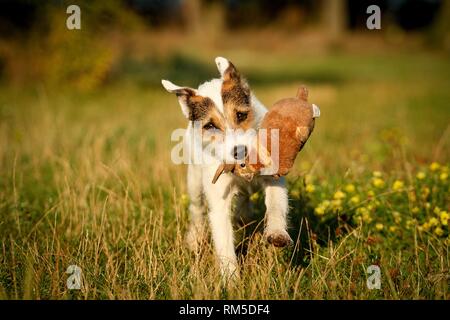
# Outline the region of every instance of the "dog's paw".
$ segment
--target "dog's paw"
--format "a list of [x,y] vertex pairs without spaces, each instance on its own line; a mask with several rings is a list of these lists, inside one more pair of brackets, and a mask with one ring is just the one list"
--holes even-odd
[[284,247],[289,246],[293,244],[293,242],[291,238],[288,233],[284,230],[273,230],[275,231],[266,232],[265,236],[268,242],[276,247]]
[[240,279],[240,275],[238,266],[236,261],[230,261],[226,259],[220,259],[220,270],[222,281],[223,281],[230,284],[234,283]]

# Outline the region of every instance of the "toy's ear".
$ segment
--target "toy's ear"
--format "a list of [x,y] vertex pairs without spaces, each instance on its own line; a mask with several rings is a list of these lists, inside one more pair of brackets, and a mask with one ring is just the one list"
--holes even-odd
[[191,114],[191,105],[189,102],[193,97],[197,96],[197,90],[187,87],[182,87],[178,86],[167,80],[162,80],[161,82],[163,86],[168,92],[176,94],[183,113],[185,117],[189,119]]
[[308,91],[306,87],[304,86],[300,86],[297,92],[297,98],[306,102],[307,102],[308,98]]

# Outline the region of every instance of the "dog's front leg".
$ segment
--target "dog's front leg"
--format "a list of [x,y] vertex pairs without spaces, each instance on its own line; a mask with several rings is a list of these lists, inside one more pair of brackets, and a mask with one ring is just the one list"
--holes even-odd
[[285,179],[281,178],[277,180],[271,177],[264,177],[265,200],[266,210],[266,224],[264,233],[267,240],[276,247],[283,247],[292,244],[292,240],[287,232],[288,195],[287,189],[285,183]]
[[210,222],[212,235],[216,254],[218,258],[222,275],[228,278],[237,276],[237,260],[234,245],[234,240],[232,222],[232,215],[231,204],[234,193],[232,183],[232,178],[228,175],[222,175],[218,182],[215,184],[211,184],[211,180],[203,181],[210,184],[205,189],[205,194],[207,198],[209,209],[209,213],[208,214]]
[[206,233],[205,226],[205,218],[206,208],[203,197],[202,174],[202,167],[193,164],[188,165],[187,180],[187,186],[190,199],[189,211],[190,213],[190,223],[185,237],[185,241],[189,249],[194,252],[198,252],[200,248],[200,244],[204,241]]

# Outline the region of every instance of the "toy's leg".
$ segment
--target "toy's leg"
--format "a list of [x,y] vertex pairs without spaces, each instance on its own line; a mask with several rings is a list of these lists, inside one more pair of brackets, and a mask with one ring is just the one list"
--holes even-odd
[[277,247],[284,247],[293,243],[287,231],[288,196],[285,180],[283,177],[276,179],[267,176],[264,180],[265,195],[266,215],[265,237],[270,243]]

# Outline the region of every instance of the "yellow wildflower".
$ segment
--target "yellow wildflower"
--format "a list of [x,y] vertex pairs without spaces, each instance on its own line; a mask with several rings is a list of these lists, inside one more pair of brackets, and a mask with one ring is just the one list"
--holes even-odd
[[377,223],[375,226],[375,228],[379,231],[383,230],[384,229],[384,225],[381,223]]
[[181,201],[182,206],[187,207],[189,204],[189,197],[188,195],[183,193],[180,198],[180,203]]
[[439,225],[439,220],[437,218],[433,217],[429,219],[429,223],[431,227]]
[[423,172],[421,171],[417,173],[416,178],[420,180],[422,180],[426,178],[426,174]]
[[385,183],[383,179],[379,178],[373,178],[372,183],[376,188],[381,188],[383,187]]
[[324,215],[325,211],[325,208],[323,206],[319,205],[319,206],[315,208],[315,213],[317,216],[321,216]]
[[345,187],[345,191],[349,193],[351,193],[355,192],[356,189],[354,185],[352,184],[347,184]]
[[389,231],[393,233],[397,231],[398,228],[395,226],[390,226],[389,229]]
[[360,197],[356,195],[350,198],[350,202],[354,204],[358,204],[360,201]]
[[375,192],[373,190],[369,190],[367,193],[368,196],[370,197],[374,197],[375,196]]
[[361,218],[364,222],[369,223],[372,221],[369,210],[365,207],[359,207],[361,208],[357,208],[356,213],[359,216],[361,216]]
[[392,189],[395,191],[399,191],[403,189],[404,187],[404,182],[400,180],[395,180],[392,186]]
[[[259,197],[259,193],[257,192],[253,193],[250,197],[250,201],[254,203],[258,201]],[[294,192],[298,193],[298,197],[297,198],[299,197],[299,192],[296,190],[291,193],[294,197]]]
[[445,181],[446,181],[448,177],[448,173],[444,172],[440,174],[440,180]]
[[358,214],[362,214],[360,215],[367,213],[368,213],[368,209],[364,207],[361,207],[357,208],[356,213]]
[[413,214],[418,214],[420,211],[419,207],[415,206],[417,207],[413,207],[411,211]]
[[373,173],[373,177],[378,177],[378,178],[382,176],[382,173],[379,171],[374,171]]
[[306,192],[309,193],[313,193],[315,190],[315,186],[311,184],[307,184],[305,188]]
[[335,199],[331,201],[331,206],[332,204],[333,209],[337,210],[342,209],[342,200],[338,199]]
[[320,216],[324,215],[326,210],[330,205],[330,201],[326,200],[323,200],[315,209],[315,214],[319,216]]
[[433,211],[435,214],[439,215],[440,211],[441,211],[439,207],[437,206],[436,206]]
[[423,189],[422,187],[422,191],[421,195],[423,199],[427,198],[428,197],[430,193],[430,189],[428,187],[424,187]]
[[450,215],[445,211],[441,211],[440,214],[440,216],[441,224],[447,226],[448,224],[448,220],[450,219]]
[[436,162],[434,162],[430,164],[430,169],[431,171],[435,171],[439,169],[440,168],[440,164]]
[[438,236],[442,236],[444,234],[444,230],[443,232],[442,228],[438,227],[436,229],[435,227],[434,233]]
[[429,223],[425,222],[422,226],[422,228],[424,231],[428,231],[430,228],[430,227]]
[[370,215],[370,213],[366,212],[368,213],[364,213],[362,216],[362,220],[367,223],[368,223],[372,222],[373,219],[372,218]]
[[343,192],[339,190],[337,191],[336,191],[334,195],[334,199],[338,199],[336,200],[342,199],[346,197],[346,194]]
[[395,210],[392,214],[394,218],[394,222],[397,224],[399,224],[402,220],[400,213],[396,211]]

